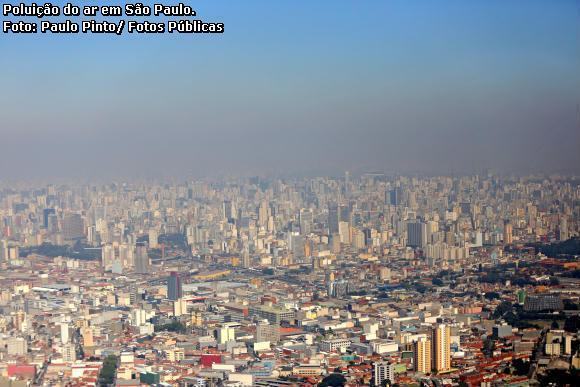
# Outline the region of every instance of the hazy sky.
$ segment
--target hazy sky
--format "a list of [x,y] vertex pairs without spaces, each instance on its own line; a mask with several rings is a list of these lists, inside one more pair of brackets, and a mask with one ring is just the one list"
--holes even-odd
[[500,172],[580,172],[580,2],[576,0],[415,0],[316,0],[271,0],[253,1],[204,0],[191,2],[203,21],[224,21],[225,35],[108,36],[104,35],[0,35],[0,179],[54,177],[210,176],[214,174],[335,174],[344,170],[439,173],[480,171],[488,167]]

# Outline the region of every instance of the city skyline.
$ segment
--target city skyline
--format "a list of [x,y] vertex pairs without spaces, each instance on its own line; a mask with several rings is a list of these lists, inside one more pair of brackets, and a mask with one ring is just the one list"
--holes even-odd
[[0,382],[18,387],[60,385],[136,387],[164,383],[175,387],[326,386],[380,386],[389,380],[392,386],[441,385],[480,386],[483,380],[491,384],[534,386],[559,382],[573,386],[580,367],[579,257],[580,251],[580,185],[577,179],[495,176],[417,177],[346,173],[339,177],[276,179],[260,178],[165,183],[51,184],[0,186]]

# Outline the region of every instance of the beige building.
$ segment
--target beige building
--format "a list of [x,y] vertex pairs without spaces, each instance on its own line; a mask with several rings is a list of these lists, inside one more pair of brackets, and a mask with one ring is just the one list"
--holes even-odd
[[94,338],[93,331],[91,327],[85,327],[81,328],[81,333],[83,340],[83,347],[93,347],[94,345]]
[[432,358],[431,351],[431,341],[426,338],[421,337],[413,343],[414,365],[414,371],[424,373],[429,373],[431,369]]
[[451,337],[450,332],[450,327],[444,324],[440,324],[433,328],[432,336],[433,352],[432,359],[433,357],[433,371],[440,372],[451,370],[451,356],[450,341]]

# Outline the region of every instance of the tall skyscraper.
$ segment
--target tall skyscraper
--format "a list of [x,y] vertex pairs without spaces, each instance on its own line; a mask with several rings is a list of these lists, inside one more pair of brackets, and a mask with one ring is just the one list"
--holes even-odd
[[270,208],[268,202],[264,201],[262,201],[257,211],[258,213],[258,223],[260,227],[267,227],[268,221],[270,214]]
[[433,328],[432,334],[433,354],[433,370],[437,372],[449,371],[451,367],[450,330],[450,326],[443,324],[439,324]]
[[505,221],[504,226],[504,231],[503,240],[504,244],[512,244],[513,242],[513,228],[512,224],[508,221]]
[[60,326],[61,338],[61,342],[62,344],[66,344],[68,343],[70,338],[69,329],[69,324],[66,322],[62,322]]
[[43,211],[43,226],[45,229],[48,228],[49,222],[49,218],[51,214],[55,214],[55,209],[53,208],[45,208]]
[[341,243],[350,244],[351,242],[351,234],[350,227],[348,222],[339,222],[338,232],[340,239]]
[[237,216],[236,206],[235,205],[232,201],[228,200],[224,201],[223,206],[224,216],[226,220],[231,221],[235,220]]
[[246,243],[243,244],[242,255],[242,266],[245,268],[249,268],[252,266],[252,262],[250,254],[249,245]]
[[414,367],[414,371],[424,373],[429,373],[431,369],[432,360],[431,349],[431,341],[423,337],[413,343]]
[[[71,240],[80,239],[84,237],[84,223],[82,218],[80,214],[67,214],[63,220],[63,232],[65,240]],[[48,218],[47,223],[48,225]]]
[[58,216],[54,213],[48,215],[48,223],[47,230],[50,232],[55,232],[59,231],[59,227]]
[[95,226],[88,226],[87,229],[87,241],[90,245],[95,246],[98,242],[98,234]]
[[330,241],[331,251],[332,253],[337,254],[341,252],[341,241],[340,234],[332,234],[330,237]]
[[565,241],[569,239],[570,235],[568,225],[568,221],[566,217],[562,217],[560,220],[558,227],[558,239],[561,241]]
[[139,274],[145,274],[149,273],[150,267],[150,262],[149,257],[147,251],[147,247],[143,245],[136,245],[135,262],[135,272]]
[[111,270],[112,267],[115,260],[115,250],[113,246],[111,245],[104,245],[101,249],[102,262],[102,266],[106,272],[106,270]]
[[168,279],[167,287],[168,299],[174,301],[182,298],[183,294],[181,279],[178,272],[171,272],[170,276]]
[[389,191],[389,204],[393,206],[397,206],[401,204],[402,192],[403,191],[399,188],[395,188]]
[[351,208],[347,205],[340,205],[338,208],[339,222],[346,222],[350,224],[348,225],[352,225],[352,213]]
[[9,259],[9,253],[8,242],[5,240],[1,240],[0,243],[0,262],[4,261]]
[[328,208],[328,225],[330,234],[334,234],[339,232],[339,210],[338,205],[334,204],[330,204]]
[[428,241],[428,233],[427,224],[418,220],[407,222],[407,245],[411,247],[415,247],[422,248],[426,246]]
[[133,246],[134,245],[124,244],[119,245],[118,250],[119,254],[118,255],[118,261],[123,268],[133,268],[135,265],[135,250]]
[[158,248],[158,234],[157,230],[152,229],[148,231],[149,243],[149,247],[154,249],[157,248]]
[[306,235],[310,234],[312,230],[313,218],[313,214],[311,209],[301,209],[299,213],[300,234],[305,235]]

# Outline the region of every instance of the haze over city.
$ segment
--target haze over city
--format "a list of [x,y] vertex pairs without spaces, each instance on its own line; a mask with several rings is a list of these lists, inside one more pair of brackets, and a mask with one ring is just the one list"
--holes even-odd
[[194,4],[201,18],[225,22],[226,34],[200,37],[163,36],[21,36],[5,35],[0,39],[1,65],[0,179],[175,177],[204,177],[216,175],[340,175],[345,170],[397,173],[456,174],[480,172],[488,169],[507,174],[548,173],[578,174],[580,166],[580,60],[578,1],[521,1],[416,2],[400,1],[241,2],[201,1]]

